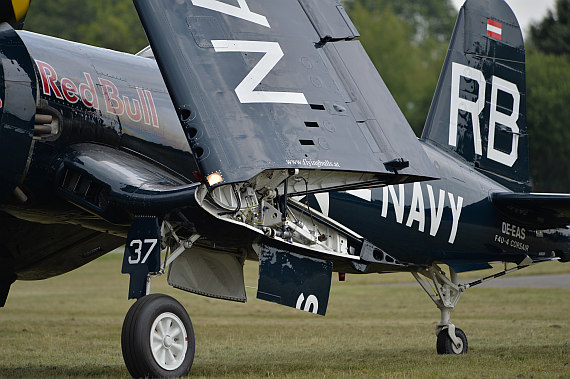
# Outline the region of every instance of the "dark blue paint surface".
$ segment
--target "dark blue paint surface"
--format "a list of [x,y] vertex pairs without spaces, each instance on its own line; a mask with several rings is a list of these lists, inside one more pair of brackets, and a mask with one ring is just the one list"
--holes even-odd
[[322,315],[326,313],[329,295],[332,271],[332,262],[296,254],[280,248],[263,245],[260,260],[257,298],[264,300]]
[[160,269],[161,232],[158,222],[158,218],[139,216],[134,219],[129,230],[126,242],[122,267],[122,273],[126,273],[130,274],[129,299],[135,298],[137,299],[146,295],[146,291],[147,277],[149,273],[157,273]]
[[[0,53],[3,59],[0,74],[2,177],[0,192],[3,225],[15,225],[48,237],[46,245],[30,250],[22,233],[14,236],[4,226],[3,237],[11,240],[9,251],[0,253],[0,261],[9,272],[26,273],[26,278],[38,278],[71,270],[91,259],[77,259],[64,233],[85,232],[90,238],[84,255],[93,257],[119,244],[135,214],[172,217],[220,248],[232,251],[249,249],[262,238],[259,232],[219,220],[194,202],[195,172],[222,169],[236,180],[278,165],[285,158],[345,162],[348,168],[373,172],[394,180],[394,192],[399,193],[398,181],[411,179],[392,175],[397,171],[414,175],[424,171],[442,179],[404,186],[399,208],[384,188],[372,188],[369,201],[345,192],[330,192],[329,215],[409,267],[441,262],[460,267],[480,267],[489,260],[519,262],[527,255],[539,259],[556,255],[568,261],[570,232],[565,225],[540,223],[541,218],[553,214],[554,201],[541,202],[548,210],[522,206],[523,196],[491,196],[495,193],[528,192],[528,154],[525,114],[524,49],[517,24],[503,2],[469,0],[461,14],[421,142],[410,138],[410,129],[378,76],[369,86],[359,73],[372,70],[359,44],[349,39],[357,33],[341,18],[329,24],[313,13],[314,30],[305,18],[283,17],[276,10],[293,15],[314,12],[315,1],[272,1],[258,5],[276,25],[271,33],[287,32],[282,45],[286,57],[258,90],[297,91],[292,85],[300,82],[309,102],[300,112],[295,105],[237,104],[234,89],[259,61],[262,55],[224,53],[219,68],[211,44],[212,38],[229,39],[260,34],[258,26],[250,25],[233,34],[225,29],[240,23],[225,16],[215,17],[204,7],[190,17],[198,24],[176,26],[191,34],[195,76],[182,77],[174,90],[190,97],[174,106],[154,60],[24,32],[0,29]],[[488,158],[489,113],[494,74],[517,85],[520,92],[519,157],[512,169]],[[475,154],[472,116],[458,112],[457,147],[449,146],[450,73],[452,61],[482,71],[486,88],[485,107],[480,116],[483,155]],[[33,137],[35,109],[53,115],[59,123],[57,133],[48,137]],[[502,43],[485,37],[486,19],[494,17],[505,24]],[[77,183],[100,182],[99,192],[83,194],[80,186],[61,186],[70,172],[83,178]],[[495,148],[507,152],[514,135],[506,128],[497,128]],[[475,101],[478,88],[472,80],[460,79],[461,99]],[[335,270],[355,271],[350,257],[331,257]],[[512,99],[500,91],[496,107],[509,114]],[[80,88],[89,89],[91,103],[73,97]],[[91,244],[98,239],[85,231],[93,231],[109,238],[98,247]],[[453,216],[451,197],[456,204],[461,197],[460,216]],[[204,156],[197,159],[189,145],[203,147]],[[396,152],[410,152],[409,169]],[[292,38],[309,30],[302,47]],[[26,199],[10,196],[17,185],[26,195]],[[441,210],[439,227],[432,231],[433,217]],[[567,198],[556,199],[556,207],[567,209]],[[533,213],[538,223],[528,223],[527,211]],[[430,204],[428,185],[435,196],[436,206]],[[387,269],[371,264],[368,273]],[[127,114],[137,108],[146,115]],[[556,214],[556,220],[568,220],[566,215]],[[15,252],[28,247],[28,256]],[[58,225],[54,229],[42,227],[46,224]],[[442,209],[436,202],[443,197]],[[174,54],[189,54],[179,49]],[[62,96],[67,85],[68,97]]]
[[33,64],[22,41],[14,30],[10,28],[5,24],[0,24],[0,153],[0,170],[2,174],[2,180],[0,180],[0,200],[4,200],[8,197],[23,178],[33,135],[36,97],[36,84]]
[[[489,194],[494,193],[509,193],[508,189],[462,164],[458,163],[445,153],[441,153],[426,143],[424,147],[443,179],[416,184],[420,187],[424,206],[423,212],[424,224],[421,231],[419,222],[410,217],[411,209],[419,211],[418,207],[412,207],[414,184],[403,184],[404,200],[402,220],[398,221],[392,197],[388,196],[386,218],[382,213],[384,203],[383,188],[371,189],[371,202],[349,193],[329,193],[329,216],[358,232],[391,255],[403,262],[428,265],[434,262],[441,262],[449,264],[472,263],[473,268],[483,263],[497,261],[520,262],[526,255],[538,259],[555,255],[567,260],[570,249],[570,230],[565,226],[550,230],[550,225],[539,223],[536,216],[531,226],[498,211]],[[437,208],[440,190],[444,191],[445,200],[440,224],[435,235],[431,236],[432,213],[437,211],[430,206],[428,186],[432,188]],[[449,199],[450,193],[456,201],[460,196],[463,200],[454,243],[449,243],[453,218]],[[567,196],[563,199],[552,198],[554,203],[567,208],[568,200]],[[311,205],[320,210],[317,200],[312,198]],[[395,193],[399,193],[395,185]],[[524,238],[521,232],[524,228]]]

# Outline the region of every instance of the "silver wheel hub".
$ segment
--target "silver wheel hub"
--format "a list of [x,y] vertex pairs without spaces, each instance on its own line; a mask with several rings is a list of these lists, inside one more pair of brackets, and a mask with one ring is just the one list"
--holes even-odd
[[456,345],[452,340],[451,344],[453,351],[456,354],[461,354],[463,351],[463,342],[460,340],[458,344]]
[[159,315],[154,321],[150,331],[150,345],[153,357],[157,364],[165,370],[174,370],[181,366],[186,356],[188,345],[187,333],[183,323],[179,317],[170,312],[166,312]]
[[174,339],[170,336],[168,335],[164,337],[163,343],[164,347],[168,349],[172,346],[173,340]]

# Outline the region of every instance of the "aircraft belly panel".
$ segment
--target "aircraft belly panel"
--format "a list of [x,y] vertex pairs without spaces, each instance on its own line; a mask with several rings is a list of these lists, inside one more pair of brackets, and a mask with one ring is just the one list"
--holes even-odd
[[3,273],[11,272],[16,274],[19,280],[39,280],[62,274],[81,266],[118,247],[124,243],[123,238],[68,224],[55,224],[47,225],[20,220],[6,215],[1,215],[3,248],[0,258]]

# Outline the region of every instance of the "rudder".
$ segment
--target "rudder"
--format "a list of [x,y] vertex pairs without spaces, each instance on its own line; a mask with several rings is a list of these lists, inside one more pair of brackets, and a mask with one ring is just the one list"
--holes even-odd
[[467,0],[460,10],[449,48],[424,129],[422,139],[443,149],[459,155],[472,164],[475,169],[489,176],[515,191],[522,192],[530,191],[528,144],[526,117],[525,51],[522,33],[516,17],[508,5],[503,0]]

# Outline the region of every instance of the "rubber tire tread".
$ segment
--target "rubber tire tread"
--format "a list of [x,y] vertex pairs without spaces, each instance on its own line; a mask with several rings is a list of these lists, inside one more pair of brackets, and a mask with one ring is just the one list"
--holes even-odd
[[[438,354],[456,354],[453,350],[451,338],[449,336],[447,328],[441,330],[437,336],[437,340],[436,347]],[[463,350],[461,354],[466,354],[468,351],[468,345],[467,338],[464,332],[460,328],[456,328],[455,331],[456,336],[462,340],[463,344]]]
[[140,307],[149,300],[149,295],[136,300],[136,301],[130,308],[125,317],[122,328],[121,339],[121,344],[124,362],[129,372],[133,378],[137,378],[144,377],[144,372],[137,364],[134,348],[135,344],[135,335],[136,319],[135,317]]
[[[191,321],[183,306],[173,298],[169,296],[161,294],[152,294],[143,297],[136,301],[128,311],[124,321],[121,339],[124,361],[129,372],[134,378],[147,377],[178,377],[187,375],[191,367],[193,361],[195,350],[195,340],[194,333]],[[156,309],[167,307],[161,313],[168,311],[177,315],[185,324],[188,340],[188,348],[185,359],[191,354],[188,367],[181,367],[171,372],[164,370],[157,365],[151,353],[148,338],[151,324],[155,320],[148,320]],[[149,346],[146,350],[144,346]]]

